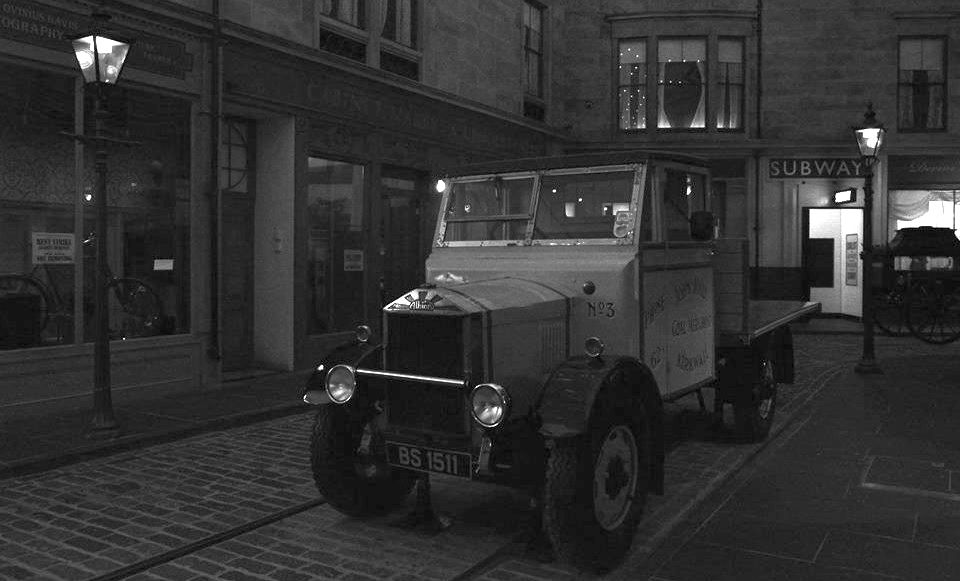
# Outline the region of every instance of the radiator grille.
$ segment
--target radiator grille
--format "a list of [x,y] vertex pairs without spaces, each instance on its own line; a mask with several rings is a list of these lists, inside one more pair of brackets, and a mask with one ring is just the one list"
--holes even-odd
[[[403,314],[389,313],[387,320],[386,371],[456,379],[464,377],[463,355],[465,351],[463,329],[465,317]],[[386,410],[389,424],[397,427],[462,435],[466,430],[466,405],[463,390],[456,387],[401,380],[387,380],[386,385]]]

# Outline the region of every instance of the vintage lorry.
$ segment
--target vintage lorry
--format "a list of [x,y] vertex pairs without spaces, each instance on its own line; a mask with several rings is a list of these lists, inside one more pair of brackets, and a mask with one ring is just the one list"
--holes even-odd
[[319,406],[311,442],[312,466],[317,487],[331,505],[349,516],[379,513],[400,506],[416,481],[427,483],[429,473],[527,488],[538,502],[543,530],[558,557],[577,566],[600,571],[615,567],[628,551],[648,493],[663,493],[665,448],[662,402],[696,393],[705,388],[716,389],[713,413],[722,417],[724,403],[732,405],[736,431],[751,440],[765,438],[775,415],[778,384],[793,382],[793,353],[789,322],[818,310],[817,303],[749,300],[746,240],[719,240],[709,205],[709,172],[704,161],[689,156],[654,152],[624,152],[516,160],[474,166],[448,174],[437,186],[443,198],[424,283],[382,309],[382,342],[372,341],[370,325],[358,326],[357,339],[321,360],[304,390],[304,401]]

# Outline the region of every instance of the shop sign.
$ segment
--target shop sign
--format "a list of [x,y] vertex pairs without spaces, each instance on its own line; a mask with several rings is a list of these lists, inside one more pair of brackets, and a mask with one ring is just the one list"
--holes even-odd
[[343,254],[343,259],[344,271],[364,271],[364,251],[357,249],[344,249]]
[[[0,0],[0,37],[64,52],[73,52],[69,39],[92,27],[89,18],[35,2],[22,0]],[[120,36],[135,41],[126,65],[135,68],[153,73],[183,79],[186,71],[193,69],[193,56],[187,52],[185,43],[116,27]]]
[[771,158],[768,165],[768,174],[770,179],[836,178],[863,177],[863,164],[859,159],[853,158]]
[[889,188],[908,189],[913,186],[923,187],[934,185],[945,185],[953,187],[960,183],[960,156],[894,156],[890,155],[888,162]]
[[60,233],[32,232],[32,264],[37,265],[62,264],[74,264],[74,235],[70,233]]

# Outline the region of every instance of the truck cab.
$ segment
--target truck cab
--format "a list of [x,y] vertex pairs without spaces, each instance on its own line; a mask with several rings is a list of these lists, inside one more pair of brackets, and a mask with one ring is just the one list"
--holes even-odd
[[317,486],[330,504],[348,514],[362,515],[396,508],[416,481],[433,472],[468,480],[485,480],[526,488],[540,501],[543,529],[559,558],[599,572],[615,566],[628,550],[648,492],[662,493],[664,452],[662,402],[715,386],[717,406],[733,403],[741,430],[753,440],[765,436],[774,415],[777,383],[790,379],[793,359],[785,324],[815,308],[809,305],[779,305],[765,321],[752,320],[746,280],[745,243],[716,241],[716,225],[709,211],[709,172],[703,159],[661,152],[626,152],[503,161],[452,170],[437,183],[442,200],[424,283],[382,308],[382,341],[373,341],[368,325],[358,329],[357,338],[320,362],[304,393],[305,401],[319,406],[312,444],[312,462]]

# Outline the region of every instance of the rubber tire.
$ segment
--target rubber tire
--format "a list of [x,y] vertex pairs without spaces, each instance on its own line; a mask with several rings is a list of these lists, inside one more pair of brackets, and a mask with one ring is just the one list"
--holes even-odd
[[741,439],[748,442],[758,442],[764,440],[768,435],[773,423],[775,416],[779,383],[776,381],[772,354],[768,352],[756,360],[758,367],[756,374],[757,379],[751,387],[749,398],[734,403],[734,417],[736,434]]
[[414,472],[390,467],[387,463],[382,439],[377,443],[378,436],[372,436],[371,454],[363,456],[358,454],[365,427],[374,425],[372,421],[378,415],[373,409],[362,415],[340,405],[328,404],[320,407],[315,419],[311,440],[311,465],[315,483],[319,491],[330,505],[342,513],[357,517],[384,514],[399,507],[409,494],[416,480]]
[[[622,397],[604,397],[595,409],[588,434],[576,438],[548,441],[548,456],[541,504],[543,508],[542,523],[545,534],[552,546],[556,557],[562,562],[579,569],[601,574],[608,572],[620,564],[628,553],[645,505],[649,484],[651,460],[650,437],[642,407],[638,404],[624,406],[631,396],[618,389]],[[610,430],[624,424],[633,432],[637,454],[636,483],[632,504],[627,514],[614,530],[606,530],[599,522],[594,509],[593,494],[594,472],[598,453]]]

